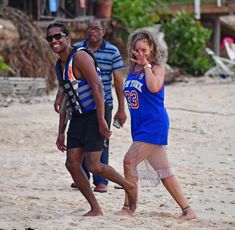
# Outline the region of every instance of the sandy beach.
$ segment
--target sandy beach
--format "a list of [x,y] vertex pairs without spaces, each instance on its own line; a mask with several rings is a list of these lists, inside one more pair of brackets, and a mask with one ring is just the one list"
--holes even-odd
[[[65,159],[65,154],[58,151],[55,144],[57,134],[58,116],[53,109],[54,93],[40,98],[35,98],[28,103],[13,101],[8,107],[0,107],[0,228],[5,230],[14,229],[64,230],[83,229],[92,230],[103,229],[107,230],[126,229],[144,230],[145,229],[160,230],[164,229],[195,230],[209,229],[230,230],[235,229],[235,82],[220,82],[216,79],[204,78],[198,78],[176,83],[166,87],[165,102],[170,118],[171,123],[168,150],[168,154],[172,167],[182,186],[185,194],[198,216],[198,220],[178,224],[176,219],[180,214],[180,209],[161,184],[157,187],[141,187],[139,206],[133,218],[112,215],[123,206],[124,191],[115,189],[113,183],[109,183],[108,192],[103,194],[95,193],[98,200],[103,210],[104,215],[97,217],[82,217],[89,209],[87,202],[78,190],[70,188],[72,180],[64,165]],[[124,127],[119,130],[112,127],[113,132],[110,147],[110,164],[123,175],[122,162],[123,158],[131,143],[129,118]]]

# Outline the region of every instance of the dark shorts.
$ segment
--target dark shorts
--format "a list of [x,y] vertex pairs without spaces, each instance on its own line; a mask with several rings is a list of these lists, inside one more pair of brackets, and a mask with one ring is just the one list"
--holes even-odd
[[84,114],[73,114],[70,122],[69,127],[67,134],[67,149],[78,148],[83,148],[84,151],[88,152],[99,151],[103,149],[104,143],[104,138],[100,135],[98,122],[97,117],[97,112],[95,109]]

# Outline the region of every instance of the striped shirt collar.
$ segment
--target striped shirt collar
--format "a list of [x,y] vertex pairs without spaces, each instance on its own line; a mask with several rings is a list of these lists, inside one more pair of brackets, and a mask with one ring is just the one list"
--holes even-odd
[[[98,49],[104,50],[106,47],[106,42],[103,38],[102,41],[102,42],[99,48]],[[88,50],[88,39],[86,39],[85,41],[84,39],[83,46],[86,47]]]

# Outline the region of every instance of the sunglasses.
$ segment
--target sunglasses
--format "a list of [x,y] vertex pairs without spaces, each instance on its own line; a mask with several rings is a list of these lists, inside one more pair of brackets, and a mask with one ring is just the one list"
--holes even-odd
[[48,42],[52,42],[52,41],[54,37],[56,41],[57,39],[57,41],[61,39],[62,37],[66,37],[67,35],[61,32],[61,33],[56,34],[49,36],[46,37],[46,39]]

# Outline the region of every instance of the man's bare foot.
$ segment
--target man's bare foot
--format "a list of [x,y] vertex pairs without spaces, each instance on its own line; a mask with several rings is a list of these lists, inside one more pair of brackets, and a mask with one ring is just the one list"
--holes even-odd
[[114,215],[125,216],[133,217],[131,216],[133,216],[133,212],[130,212],[132,211],[128,208],[130,207],[124,207],[119,211],[115,212]]
[[99,209],[95,209],[97,210],[91,210],[82,216],[90,216],[90,217],[94,216],[98,216],[103,215],[102,211]]
[[131,186],[126,191],[128,198],[129,204],[129,208],[132,213],[136,210],[137,206],[138,196],[138,192],[137,188],[138,184],[137,183],[135,184],[131,184]]
[[197,219],[197,217],[194,211],[189,207],[187,208],[182,210],[182,214],[179,218],[178,216],[178,223],[182,223],[189,220]]

